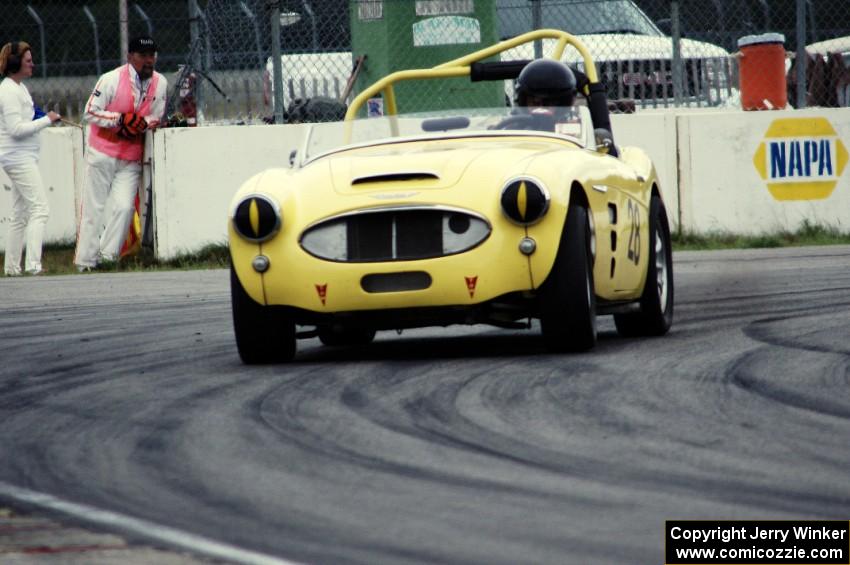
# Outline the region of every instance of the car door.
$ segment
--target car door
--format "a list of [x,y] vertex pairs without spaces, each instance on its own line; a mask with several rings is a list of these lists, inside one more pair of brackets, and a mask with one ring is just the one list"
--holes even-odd
[[613,157],[605,157],[609,165],[606,175],[597,177],[591,185],[592,190],[604,203],[604,212],[599,205],[594,218],[597,228],[597,262],[594,269],[597,283],[602,283],[613,291],[612,299],[623,298],[638,291],[647,260],[648,246],[648,211],[641,197],[642,183],[632,171]]

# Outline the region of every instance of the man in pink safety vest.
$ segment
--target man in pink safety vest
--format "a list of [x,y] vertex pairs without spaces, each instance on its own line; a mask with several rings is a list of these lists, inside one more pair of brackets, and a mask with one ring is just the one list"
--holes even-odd
[[[96,268],[99,263],[117,260],[135,211],[135,199],[141,179],[141,163],[144,145],[144,131],[158,126],[165,111],[167,84],[165,77],[154,70],[157,53],[156,43],[149,37],[135,37],[128,44],[128,63],[101,76],[86,105],[85,118],[89,124],[86,155],[87,164],[74,262],[80,272]],[[104,207],[109,214],[103,218]]]

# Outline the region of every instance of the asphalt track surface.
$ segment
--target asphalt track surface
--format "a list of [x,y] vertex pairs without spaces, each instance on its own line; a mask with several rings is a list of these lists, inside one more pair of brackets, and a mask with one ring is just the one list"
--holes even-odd
[[537,331],[507,331],[481,326],[380,333],[373,345],[357,348],[326,348],[316,340],[301,341],[295,363],[247,368],[237,358],[232,331],[226,270],[0,279],[0,482],[272,557],[305,563],[662,563],[665,519],[847,519],[850,512],[850,246],[772,250],[676,253],[676,317],[672,333],[660,339],[622,339],[604,317],[597,349],[584,355],[550,355],[543,350]]

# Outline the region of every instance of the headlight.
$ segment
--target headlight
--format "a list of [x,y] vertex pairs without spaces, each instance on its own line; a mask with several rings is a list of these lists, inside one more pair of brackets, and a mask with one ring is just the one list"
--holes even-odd
[[233,211],[232,220],[234,228],[241,237],[254,242],[262,242],[271,238],[280,230],[282,222],[279,205],[269,197],[264,195],[254,194],[246,197],[239,202]]
[[539,221],[548,211],[550,197],[548,192],[539,180],[528,177],[518,177],[510,180],[506,183],[501,192],[501,207],[505,215],[513,222],[522,225],[531,225]]

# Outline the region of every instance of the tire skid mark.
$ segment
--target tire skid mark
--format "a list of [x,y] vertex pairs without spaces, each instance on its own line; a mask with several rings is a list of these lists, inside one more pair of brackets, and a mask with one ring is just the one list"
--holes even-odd
[[[807,309],[804,316],[787,316],[764,318],[747,325],[743,330],[747,336],[764,344],[783,348],[839,355],[850,356],[850,342],[846,341],[842,344],[828,344],[806,342],[801,338],[812,338],[816,339],[822,334],[827,333],[827,329],[819,326],[813,331],[795,335],[781,334],[768,326],[775,324],[789,322],[798,322],[804,318],[816,318],[819,313],[812,313],[812,309]],[[850,313],[843,315],[843,319],[836,320],[837,324],[833,324],[831,329],[842,328],[850,338]],[[836,308],[829,308],[828,314],[835,316],[842,316],[836,313]]]
[[770,303],[765,304],[766,308],[759,308],[754,304],[748,304],[747,308],[742,309],[739,304],[731,303],[727,310],[716,308],[714,303],[708,302],[712,307],[711,313],[706,313],[701,309],[691,308],[690,303],[676,304],[677,323],[672,331],[676,330],[680,324],[689,324],[721,321],[726,320],[733,321],[761,315],[765,311],[769,311],[774,315],[781,314],[784,319],[788,319],[812,314],[814,312],[824,312],[831,313],[838,309],[850,309],[850,301],[829,301],[823,304],[802,303],[797,301],[789,301],[787,306]]
[[72,545],[55,547],[41,546],[24,547],[19,549],[7,549],[9,550],[0,549],[0,554],[13,554],[20,553],[28,555],[64,554],[71,553],[91,553],[96,552],[122,550],[126,551],[130,549],[127,545],[88,545],[76,546]]
[[[344,384],[338,394],[328,394],[327,388],[346,380],[331,372],[325,372],[289,383],[296,386],[296,390],[284,389],[284,385],[266,395],[259,403],[259,412],[256,416],[288,442],[293,443],[308,452],[363,467],[371,470],[442,485],[491,491],[496,493],[538,497],[550,499],[551,495],[541,492],[533,492],[526,488],[496,480],[466,477],[449,471],[388,459],[384,456],[360,452],[357,446],[342,444],[333,437],[329,438],[323,431],[311,429],[300,416],[303,401],[312,401],[320,394],[328,398],[341,397]],[[412,438],[432,445],[435,439],[440,439],[438,434],[417,432],[406,426],[387,426],[384,420],[374,420],[374,416],[356,412],[355,416],[374,422],[391,433],[400,434],[402,438]],[[446,435],[444,445],[462,452],[477,452],[510,460],[503,452],[488,450]],[[425,378],[415,375],[402,378],[404,382]],[[530,461],[518,460],[520,464],[527,465],[534,464]],[[571,500],[576,500],[579,495],[571,495]],[[391,370],[387,373],[400,374]]]
[[[482,562],[487,550],[472,545],[490,539],[490,562],[516,562],[516,548],[530,549],[528,561],[559,563],[557,550],[579,562],[648,562],[658,537],[645,541],[657,525],[634,524],[633,517],[658,518],[664,510],[726,509],[738,515],[833,517],[846,511],[850,493],[839,479],[846,474],[848,451],[840,446],[848,419],[789,407],[759,392],[763,386],[840,403],[847,390],[847,367],[840,354],[760,341],[781,338],[841,351],[841,344],[793,324],[807,315],[841,315],[849,308],[836,293],[796,289],[828,285],[832,277],[800,282],[785,274],[763,286],[706,282],[693,274],[691,294],[712,297],[678,302],[674,331],[662,340],[626,340],[606,335],[597,350],[584,356],[545,356],[537,332],[485,332],[468,336],[383,340],[369,347],[332,349],[306,342],[295,363],[276,367],[241,367],[233,347],[226,301],[208,305],[185,299],[179,308],[157,304],[145,309],[101,308],[104,318],[69,321],[83,333],[56,342],[70,349],[92,328],[116,333],[81,345],[88,363],[75,369],[72,357],[53,359],[42,336],[25,343],[11,335],[26,323],[1,336],[39,364],[10,359],[1,370],[8,393],[37,390],[33,379],[12,377],[16,368],[35,365],[51,399],[26,416],[9,406],[8,442],[22,461],[4,464],[2,474],[57,493],[73,483],[73,496],[154,518],[171,509],[167,522],[202,531],[224,532],[247,547],[286,548],[311,562]],[[580,538],[575,534],[588,515],[623,528],[622,536]],[[84,475],[88,458],[96,458],[92,468],[108,471],[112,460],[126,466],[101,484]],[[129,342],[135,356],[117,372],[110,350]],[[724,300],[729,293],[747,296],[788,284],[788,292]],[[504,521],[500,539],[480,535],[497,531],[475,521]],[[425,539],[431,527],[459,530],[445,538]],[[390,523],[365,515],[366,511],[391,508]],[[533,513],[537,509],[554,527],[539,529]],[[195,346],[192,332],[203,327],[205,344]],[[466,554],[450,553],[467,533]],[[457,506],[443,515],[434,500]],[[424,529],[404,530],[406,517]],[[704,324],[702,315],[716,317],[720,324]],[[72,371],[60,388],[62,366]],[[393,533],[366,532],[374,524]],[[419,514],[436,510],[433,523]],[[34,333],[52,324],[42,319]],[[317,509],[309,497],[324,501]],[[833,322],[827,333],[842,329]]]
[[[829,287],[808,288],[803,290],[794,290],[780,289],[770,292],[743,294],[725,294],[721,296],[702,299],[690,299],[686,301],[687,304],[696,305],[700,305],[709,304],[713,306],[719,304],[729,303],[734,305],[738,305],[742,302],[750,303],[761,300],[773,300],[787,297],[792,298],[802,296],[808,298],[812,296],[817,296],[819,300],[823,299],[824,295],[836,294],[842,296],[846,296],[850,290],[850,286],[831,286]],[[850,303],[846,301],[837,303],[846,305]]]
[[[727,476],[722,478],[695,476],[687,470],[667,469],[661,478],[653,468],[632,468],[624,475],[622,470],[606,468],[605,461],[592,457],[582,457],[574,453],[543,449],[509,438],[499,447],[493,448],[474,438],[464,439],[452,411],[443,402],[454,402],[458,392],[494,369],[490,368],[486,372],[465,377],[446,385],[446,374],[432,380],[442,384],[441,390],[422,393],[426,399],[431,393],[432,404],[418,405],[413,418],[398,418],[403,412],[410,416],[410,405],[396,399],[389,412],[375,412],[374,402],[359,400],[354,411],[369,409],[367,414],[355,413],[360,417],[376,423],[389,431],[432,445],[446,445],[456,451],[523,466],[535,472],[544,472],[620,488],[627,486],[635,491],[693,494],[694,480],[699,481],[701,492],[710,493],[711,499],[778,512],[797,513],[804,511],[824,518],[842,507],[834,497],[816,495],[785,486],[762,485],[746,477]],[[291,382],[296,389],[280,388],[261,402],[262,412],[259,416],[290,442],[311,453],[388,474],[448,487],[485,491],[502,496],[513,495],[528,499],[548,500],[552,503],[585,503],[617,509],[617,503],[603,502],[589,494],[544,491],[526,484],[510,484],[497,478],[475,476],[450,468],[434,468],[391,460],[380,454],[362,453],[356,445],[344,444],[320,430],[314,430],[300,419],[301,404],[317,400],[309,396],[315,394],[324,398],[341,397],[346,387],[369,388],[379,385],[375,398],[384,399],[391,395],[382,387],[383,379],[359,378],[347,379],[340,374],[326,372],[317,375],[322,383]],[[401,377],[390,367],[386,375],[395,374],[394,386],[418,380],[428,384],[432,371]],[[436,430],[421,421],[421,417],[449,418],[450,432]],[[494,434],[489,439],[497,443],[503,439]],[[279,410],[278,402],[284,402],[287,407]],[[533,387],[541,384],[535,378]],[[361,390],[360,396],[369,396]],[[285,413],[287,418],[277,418]]]
[[[850,420],[850,404],[841,400],[846,398],[846,388],[850,383],[850,359],[843,357],[836,358],[829,367],[818,369],[806,391],[798,390],[780,382],[774,382],[768,377],[763,376],[763,368],[769,358],[775,363],[776,350],[761,349],[745,356],[730,369],[728,376],[732,384],[740,389],[787,406],[820,415],[830,416],[844,420]],[[814,385],[823,384],[823,374],[835,376],[834,381],[843,381],[843,388],[833,386],[825,390],[819,389]],[[812,348],[803,348],[793,345],[792,349],[805,349],[809,351],[823,352]],[[786,347],[781,344],[775,344],[779,347]]]

